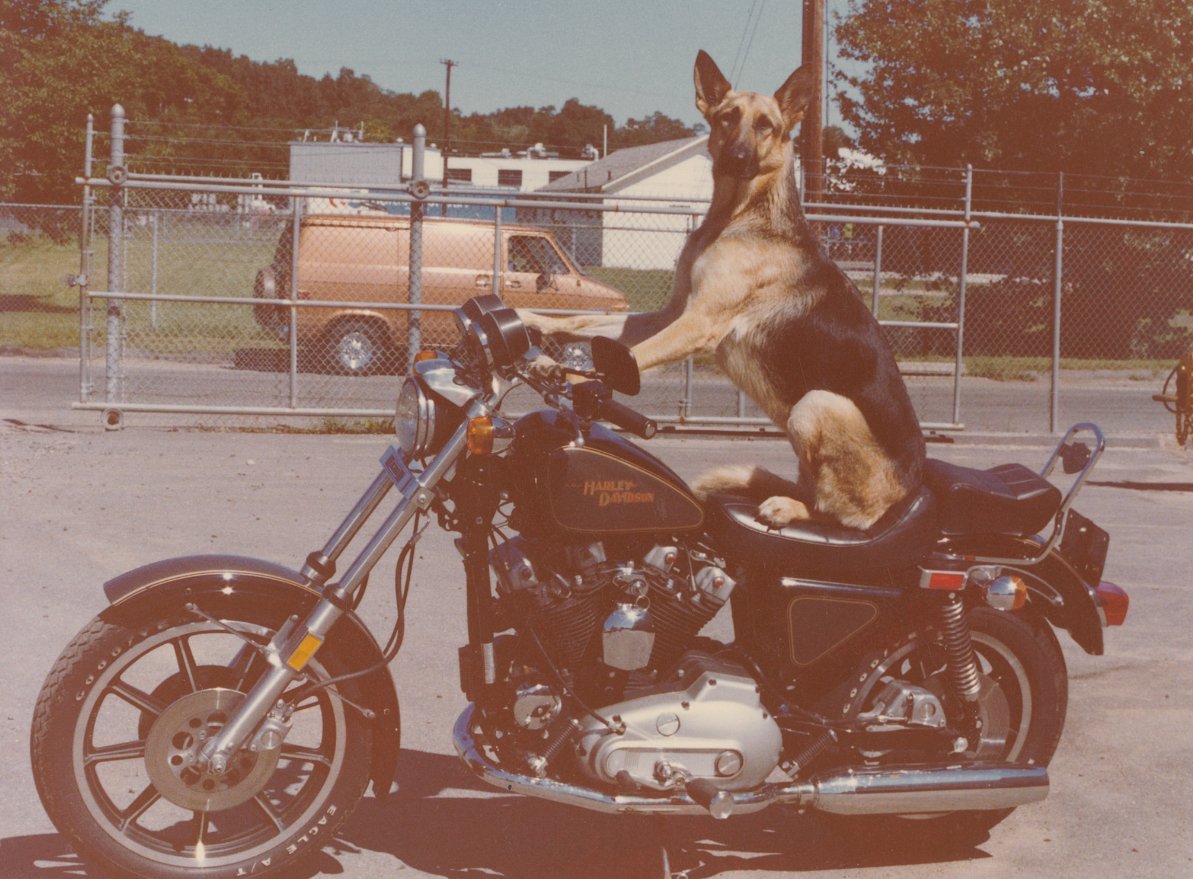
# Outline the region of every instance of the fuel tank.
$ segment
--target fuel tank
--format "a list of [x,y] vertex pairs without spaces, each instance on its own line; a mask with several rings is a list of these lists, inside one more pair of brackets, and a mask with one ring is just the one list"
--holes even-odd
[[540,534],[629,534],[672,533],[700,528],[704,522],[703,507],[678,475],[653,456],[599,424],[594,424],[580,442],[572,425],[557,412],[540,410],[518,420],[511,462],[514,469],[511,488],[519,513],[520,526],[524,532]]

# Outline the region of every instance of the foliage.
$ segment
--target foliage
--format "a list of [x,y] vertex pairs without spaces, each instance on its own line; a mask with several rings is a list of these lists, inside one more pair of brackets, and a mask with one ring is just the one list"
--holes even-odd
[[1189,123],[1193,115],[1193,89],[1189,88],[1190,59],[1193,55],[1193,9],[1187,0],[1137,0],[1131,4],[1106,0],[851,0],[847,13],[836,21],[835,34],[843,56],[856,63],[836,72],[843,117],[860,132],[860,147],[894,162],[941,166],[974,165],[1186,180],[1193,171]]
[[[125,14],[106,15],[107,0],[0,0],[0,86],[6,99],[0,103],[0,200],[28,202],[76,202],[75,178],[82,170],[84,124],[88,113],[95,114],[97,132],[106,131],[110,106],[121,103],[130,121],[128,150],[140,171],[173,172],[198,170],[232,176],[263,169],[284,177],[288,159],[286,142],[310,129],[326,129],[336,123],[364,127],[366,141],[385,142],[408,136],[417,122],[426,125],[431,141],[443,144],[443,104],[439,92],[394,93],[349,68],[318,78],[299,74],[292,59],[260,62],[211,46],[178,45],[136,29]],[[452,147],[471,152],[540,143],[564,154],[578,155],[587,143],[599,147],[607,130],[610,148],[692,135],[693,130],[659,112],[618,128],[610,114],[572,98],[560,108],[512,107],[485,114],[452,112]]]

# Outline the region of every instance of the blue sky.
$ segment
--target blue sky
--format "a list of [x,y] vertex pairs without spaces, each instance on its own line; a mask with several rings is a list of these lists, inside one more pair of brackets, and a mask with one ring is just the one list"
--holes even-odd
[[107,11],[128,10],[132,25],[175,42],[218,46],[260,61],[293,58],[300,72],[318,77],[348,67],[392,92],[417,92],[443,89],[446,57],[459,62],[452,75],[452,105],[463,112],[486,112],[510,105],[561,106],[569,97],[602,107],[620,122],[659,111],[692,124],[700,119],[693,105],[692,66],[697,50],[703,47],[742,88],[773,92],[800,62],[802,3],[798,0],[442,0],[124,0],[109,0]]

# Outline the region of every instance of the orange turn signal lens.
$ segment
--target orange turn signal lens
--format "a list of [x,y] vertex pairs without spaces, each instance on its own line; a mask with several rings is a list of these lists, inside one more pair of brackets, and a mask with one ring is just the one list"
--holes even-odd
[[494,425],[491,417],[485,416],[477,416],[469,420],[467,432],[467,447],[470,454],[476,456],[484,456],[492,453],[494,440]]
[[429,349],[425,349],[420,351],[415,355],[414,360],[415,363],[419,363],[435,359],[439,356],[436,351]]

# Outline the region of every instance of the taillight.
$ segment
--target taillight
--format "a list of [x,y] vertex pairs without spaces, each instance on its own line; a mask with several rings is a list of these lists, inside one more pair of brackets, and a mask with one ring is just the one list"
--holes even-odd
[[1129,608],[1129,597],[1125,590],[1110,581],[1102,581],[1095,589],[1104,615],[1107,626],[1115,626],[1124,624]]

